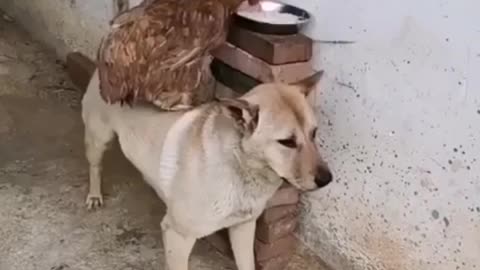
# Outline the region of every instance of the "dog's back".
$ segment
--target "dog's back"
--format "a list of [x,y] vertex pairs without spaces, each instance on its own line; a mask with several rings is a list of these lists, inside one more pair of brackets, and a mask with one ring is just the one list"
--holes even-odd
[[[82,117],[84,121],[90,121],[94,119],[101,120],[102,124],[115,129],[120,128],[117,123],[121,119],[122,124],[127,122],[131,128],[137,124],[140,126],[148,125],[150,121],[166,121],[166,123],[162,123],[163,129],[168,129],[170,121],[168,119],[176,120],[184,113],[180,112],[165,112],[160,114],[157,107],[146,105],[136,105],[134,110],[128,106],[121,106],[117,104],[108,104],[101,98],[99,88],[99,80],[98,73],[96,70],[91,79],[88,87],[82,101]],[[138,121],[138,119],[142,119],[142,121]],[[122,132],[119,129],[118,132]]]

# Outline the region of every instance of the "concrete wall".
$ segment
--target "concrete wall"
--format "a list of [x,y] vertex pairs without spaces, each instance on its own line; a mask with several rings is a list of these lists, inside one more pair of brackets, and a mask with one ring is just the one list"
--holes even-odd
[[[355,1],[351,0],[287,0],[311,11],[315,17],[306,33],[315,39],[327,41],[354,41],[349,44],[318,42],[315,50],[316,66],[326,70],[326,77],[314,98],[321,126],[320,144],[336,175],[337,181],[326,189],[304,197],[303,221],[299,235],[326,261],[339,270],[355,269],[426,270],[480,269],[480,163],[480,141],[480,44],[480,2],[473,0],[412,0],[396,1],[374,0]],[[68,50],[79,50],[93,57],[100,37],[113,13],[113,6],[110,0],[98,1],[2,0],[0,7],[15,16],[40,38],[56,48],[61,56]]]
[[[96,51],[99,43],[103,35],[108,28],[108,23],[118,11],[118,3],[125,1],[115,0],[59,0],[55,1],[49,0],[0,0],[0,8],[16,19],[38,39],[43,41],[50,47],[55,49],[60,57],[64,57],[68,52],[75,51],[79,51],[86,54],[93,59],[96,57]],[[130,5],[134,6],[140,3],[142,0],[130,0]]]
[[325,260],[338,269],[442,270],[465,269],[480,269],[480,152],[480,0],[407,0],[401,1],[367,0],[362,1],[346,0],[288,0],[315,13],[314,22],[305,32],[315,39],[329,41],[354,41],[350,45],[318,43],[315,50],[316,64],[327,71],[327,77],[316,97],[321,126],[320,143],[336,175],[336,183],[324,190],[304,197],[305,208],[301,236]]
[[96,54],[96,49],[103,34],[107,30],[108,22],[113,16],[114,9],[112,0],[93,1],[77,0],[63,0],[59,1],[45,0],[0,0],[0,7],[22,24],[38,39],[46,42],[48,46],[55,48],[59,56],[64,57],[69,51],[80,51],[87,54],[93,58]]

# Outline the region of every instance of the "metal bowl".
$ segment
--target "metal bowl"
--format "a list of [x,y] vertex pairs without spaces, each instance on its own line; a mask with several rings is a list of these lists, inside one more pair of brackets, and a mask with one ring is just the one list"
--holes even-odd
[[261,8],[261,11],[268,12],[273,12],[284,13],[292,15],[298,17],[297,22],[290,24],[286,23],[282,24],[271,23],[266,21],[255,20],[248,17],[238,14],[239,10],[233,14],[234,23],[237,25],[255,32],[266,34],[283,35],[289,35],[298,33],[310,20],[311,16],[308,12],[300,8],[290,5],[274,1],[268,0],[261,0],[259,4]]

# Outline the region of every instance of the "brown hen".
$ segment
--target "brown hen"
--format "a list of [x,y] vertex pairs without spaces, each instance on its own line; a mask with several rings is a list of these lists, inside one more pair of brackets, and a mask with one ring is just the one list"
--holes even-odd
[[[189,108],[200,104],[213,98],[213,88],[207,86],[212,79],[209,65],[211,61],[210,51],[225,42],[231,15],[244,0],[146,0],[140,5],[122,13],[111,21],[112,29],[102,41],[98,53],[98,69],[100,80],[101,97],[108,103],[134,104],[140,101],[154,104],[164,110],[176,110]],[[255,5],[260,0],[248,0],[249,5]]]

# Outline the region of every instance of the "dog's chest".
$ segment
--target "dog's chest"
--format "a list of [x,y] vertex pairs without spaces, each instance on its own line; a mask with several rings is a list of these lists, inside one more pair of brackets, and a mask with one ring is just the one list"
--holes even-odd
[[260,215],[264,208],[266,203],[267,199],[263,198],[241,198],[236,205],[232,210],[232,212],[226,217],[230,222],[235,223],[250,219],[255,218]]
[[262,213],[268,200],[272,197],[274,193],[278,188],[279,185],[271,183],[263,185],[253,185],[244,187],[237,192],[237,197],[233,205],[231,213],[227,216],[227,220],[233,223],[237,223],[256,218]]

